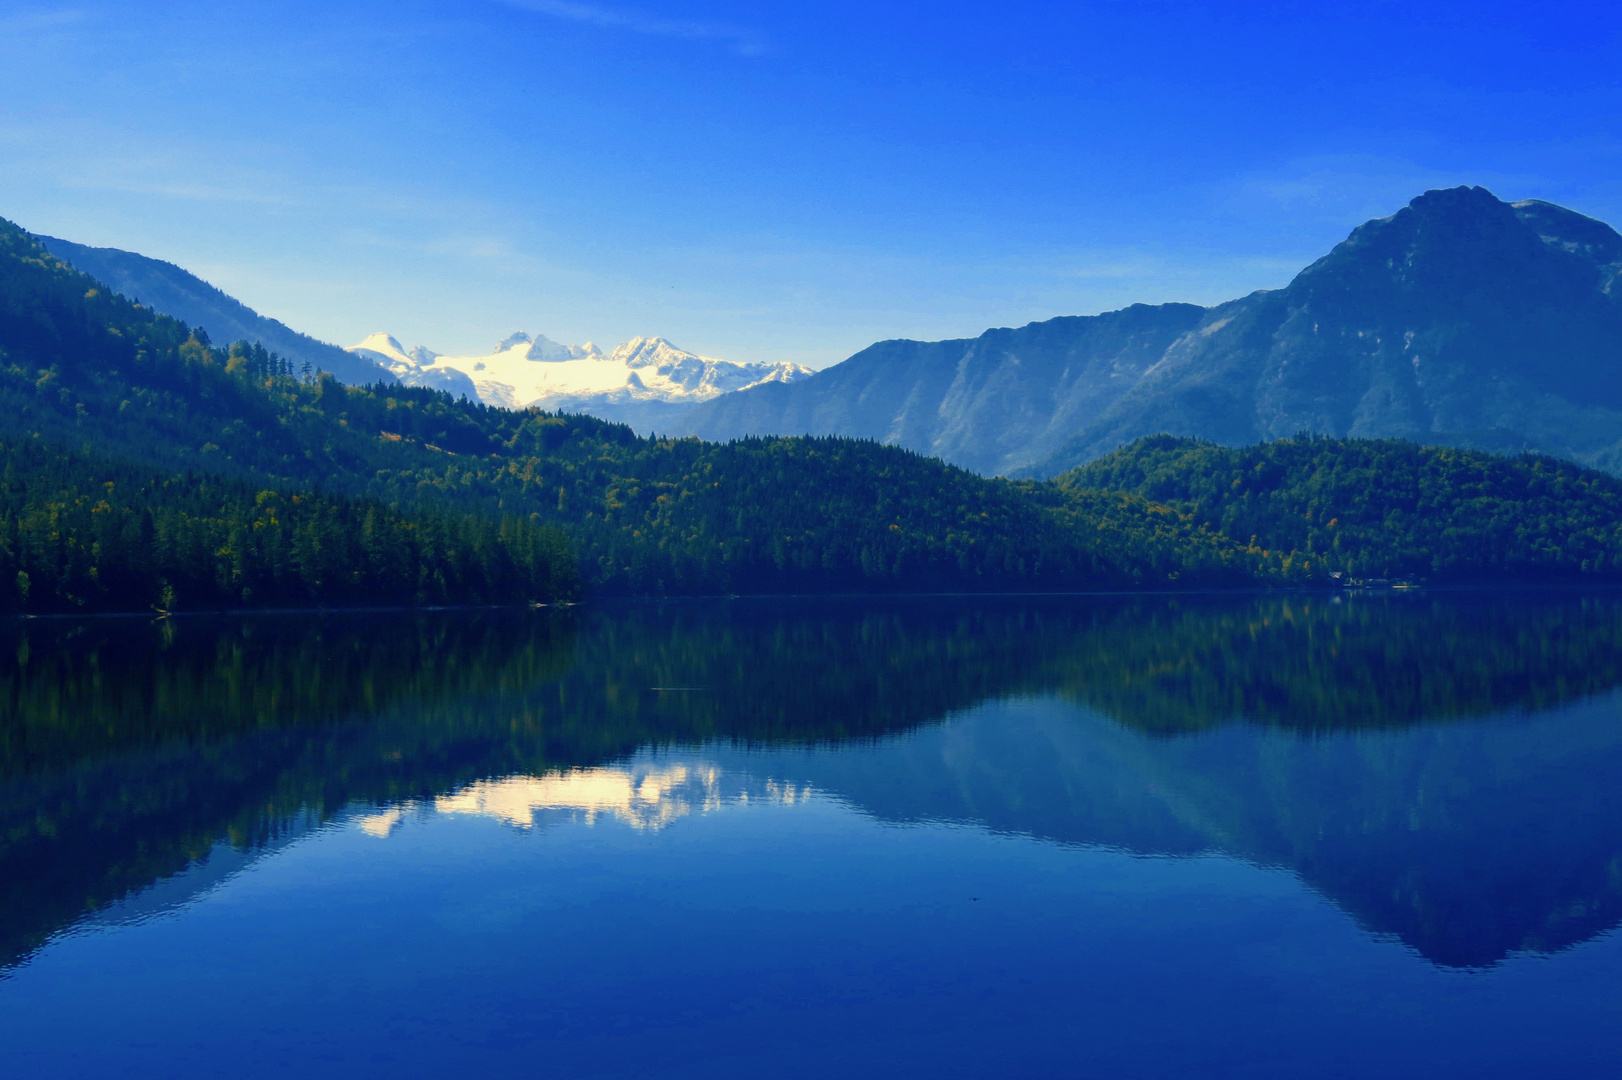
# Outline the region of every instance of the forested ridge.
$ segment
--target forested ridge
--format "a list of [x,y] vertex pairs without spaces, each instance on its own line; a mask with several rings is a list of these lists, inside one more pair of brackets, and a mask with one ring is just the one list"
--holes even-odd
[[429,511],[406,515],[372,501],[274,489],[257,490],[242,481],[192,473],[169,474],[24,441],[0,438],[0,581],[11,582],[22,607],[118,609],[308,605],[314,603],[442,603],[561,599],[573,595],[575,569],[567,540],[559,530],[523,519]]
[[1171,436],[1148,437],[1056,479],[1068,491],[1109,488],[1168,505],[1205,528],[1355,576],[1415,576],[1440,581],[1471,581],[1615,578],[1622,570],[1622,480],[1563,460],[1529,454],[1510,457],[1448,447],[1423,446],[1400,440],[1335,439],[1305,435],[1239,448]]
[[7,465],[0,500],[0,610],[72,610],[548,600],[577,595],[1211,587],[1322,582],[1328,572],[1611,575],[1618,569],[1617,481],[1565,463],[1352,441],[1309,440],[1234,451],[1186,440],[1148,439],[1051,483],[991,479],[894,447],[843,438],[655,439],[591,417],[496,409],[420,387],[344,385],[244,342],[217,348],[204,333],[113,293],[52,257],[13,225],[0,222],[0,452]]
[[[9,528],[11,557],[30,586],[0,581],[10,607],[120,606],[168,577],[181,606],[283,602],[318,579],[312,602],[355,602],[375,579],[377,599],[481,597],[499,577],[414,569],[374,578],[372,573],[392,556],[382,537],[407,533],[418,537],[461,520],[457,553],[469,566],[494,567],[513,557],[486,549],[518,526],[559,529],[571,545],[580,589],[597,594],[946,589],[1063,589],[1178,584],[1242,584],[1280,576],[1279,562],[1135,496],[1070,495],[1055,487],[991,480],[893,447],[846,439],[758,438],[723,444],[636,437],[628,428],[586,417],[494,409],[426,389],[386,385],[348,387],[319,372],[297,371],[256,345],[213,346],[204,334],[99,287],[8,226],[0,230],[0,437],[69,454],[14,463]],[[87,587],[69,552],[96,548],[85,516],[61,515],[44,531],[17,518],[27,506],[89,506],[90,476],[71,484],[63,471],[122,463],[151,470],[125,496],[173,502],[184,484],[205,476],[236,483],[230,509],[205,514],[227,539],[248,520],[247,495],[318,493],[349,535],[324,570],[237,571],[242,545],[227,543],[192,559],[186,591],[161,569],[100,570],[96,576],[146,582],[117,593]],[[553,584],[516,591],[511,598],[555,596],[569,575],[535,569],[530,576]],[[351,527],[367,515],[396,523],[370,536]],[[103,560],[133,550],[100,540]],[[81,584],[48,592],[41,581],[70,579]],[[422,549],[431,564],[446,550],[437,542]],[[32,475],[50,460],[51,477]]]

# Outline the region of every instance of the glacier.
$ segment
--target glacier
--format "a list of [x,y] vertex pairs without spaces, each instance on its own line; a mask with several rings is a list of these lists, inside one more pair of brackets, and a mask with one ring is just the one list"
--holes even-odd
[[695,404],[730,392],[774,382],[792,382],[813,374],[812,369],[788,362],[747,363],[702,356],[683,350],[663,337],[635,337],[605,353],[595,344],[567,345],[521,331],[503,338],[485,355],[449,356],[419,346],[406,350],[394,336],[378,331],[347,350],[382,365],[407,385],[429,386],[507,409],[535,407],[620,417],[620,406],[640,403]]

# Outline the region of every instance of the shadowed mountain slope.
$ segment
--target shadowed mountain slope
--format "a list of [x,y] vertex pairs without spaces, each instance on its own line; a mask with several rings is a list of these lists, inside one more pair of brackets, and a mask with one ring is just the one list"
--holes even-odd
[[[227,516],[243,523],[270,504],[252,491],[371,500],[392,513],[468,516],[501,531],[517,520],[561,527],[575,548],[587,588],[636,592],[763,592],[871,589],[1093,588],[1116,585],[1233,584],[1276,579],[1282,560],[1224,538],[1186,529],[1180,516],[1125,495],[1072,497],[1054,487],[989,480],[894,447],[840,439],[761,439],[722,445],[638,438],[627,428],[586,417],[498,409],[424,388],[292,377],[257,346],[208,347],[176,320],[133,303],[47,253],[17,227],[0,220],[0,442],[39,444],[47,454],[13,455],[19,470],[0,480],[0,607],[42,605],[35,572],[61,584],[50,601],[111,603],[103,588],[115,567],[96,565],[117,551],[140,554],[145,509],[155,516],[203,475],[251,485]],[[101,533],[114,523],[95,495],[121,466],[134,485],[128,506],[132,543]],[[232,561],[242,544],[187,544],[204,557],[196,572],[236,591],[249,585]],[[361,564],[342,568],[367,582]]]
[[1260,293],[1210,310],[1196,331],[1178,340],[1134,388],[1036,471],[1048,474],[1095,458],[1139,436],[1164,431],[1238,445],[1307,431],[1338,436],[1392,437],[1497,450],[1540,450],[1614,471],[1622,464],[1622,299],[1613,288],[1622,269],[1622,237],[1603,223],[1543,202],[1504,203],[1480,187],[1428,192],[1391,217],[1367,223],[1282,290]]
[[222,342],[251,341],[292,361],[295,368],[305,363],[354,385],[396,381],[394,376],[377,363],[294,330],[274,319],[265,317],[182,268],[170,263],[114,248],[95,248],[52,237],[33,237],[53,255],[118,292],[195,327],[205,329],[213,340]]
[[1142,437],[1163,432],[1239,445],[1298,434],[1388,438],[1501,451],[1537,450],[1616,472],[1622,465],[1622,298],[1614,287],[1622,268],[1622,236],[1601,222],[1544,202],[1505,203],[1480,187],[1429,191],[1389,218],[1368,222],[1283,289],[1261,292],[1206,310],[1189,305],[1137,306],[1099,316],[1062,318],[945,342],[883,341],[799,384],[749,389],[694,408],[682,429],[714,440],[761,433],[833,433],[872,438],[934,455],[983,473],[1049,477]]
[[1044,461],[1077,430],[1092,424],[1162,356],[1168,347],[1200,321],[1205,310],[1189,304],[1139,305],[1097,316],[1059,318],[1014,329],[992,329],[977,338],[928,343],[902,340],[880,342],[809,379],[740,391],[697,406],[670,429],[718,440],[756,434],[820,433],[873,439],[938,457],[985,474],[1004,473]]

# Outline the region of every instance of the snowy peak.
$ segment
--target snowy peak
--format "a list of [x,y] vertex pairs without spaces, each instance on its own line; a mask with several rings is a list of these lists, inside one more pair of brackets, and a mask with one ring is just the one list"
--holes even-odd
[[583,345],[565,345],[557,343],[542,335],[536,335],[526,353],[527,360],[544,362],[562,362],[575,359],[599,359],[603,356],[593,343],[588,342]]
[[394,372],[398,376],[421,367],[432,365],[440,355],[420,345],[406,350],[398,339],[386,333],[378,332],[370,335],[357,345],[348,347],[347,351],[371,360]]
[[677,394],[696,400],[706,400],[720,394],[746,388],[764,382],[790,381],[808,374],[809,370],[793,364],[759,364],[737,363],[690,353],[661,337],[638,337],[617,346],[607,359],[648,377],[631,376],[637,386],[645,386],[651,393],[655,387],[665,387],[667,400]]
[[379,331],[370,335],[357,345],[349,347],[347,351],[365,357],[392,369],[396,365],[404,365],[408,368],[414,365],[425,366],[433,364],[440,354],[419,345],[407,351],[396,337]]
[[690,353],[683,350],[661,337],[636,337],[617,346],[608,358],[632,368],[657,367],[661,365],[672,365],[691,360],[702,362],[706,361],[724,363]]
[[391,361],[410,363],[411,359],[399,341],[390,334],[378,332],[370,335],[358,344],[348,348],[349,352],[377,360],[387,365]]
[[[595,345],[589,341],[583,345],[566,345],[560,344],[542,335],[531,335],[525,332],[517,332],[497,342],[491,355],[513,354],[511,358],[543,362],[562,362],[575,359],[599,359],[602,355]],[[435,358],[441,354],[434,353]]]
[[636,337],[605,354],[593,342],[566,346],[536,333],[516,332],[498,341],[491,353],[481,356],[447,356],[419,346],[406,350],[396,338],[379,331],[349,350],[382,364],[408,385],[428,385],[476,397],[490,405],[508,408],[534,406],[591,412],[594,404],[633,402],[693,403],[766,382],[790,382],[811,374],[811,370],[791,363],[739,363],[690,353],[661,337]]
[[440,355],[417,345],[408,352],[393,335],[379,332],[370,335],[357,345],[349,347],[348,351],[381,365],[406,384],[432,387],[460,396],[476,396],[476,386],[463,373],[449,369],[437,369],[432,366]]

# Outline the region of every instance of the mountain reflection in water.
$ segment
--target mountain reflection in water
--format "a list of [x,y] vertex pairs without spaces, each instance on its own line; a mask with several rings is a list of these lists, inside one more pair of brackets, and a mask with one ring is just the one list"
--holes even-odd
[[741,784],[735,775],[724,778],[718,766],[708,763],[653,766],[644,763],[623,767],[572,768],[537,776],[521,775],[477,782],[420,804],[409,802],[358,818],[356,825],[365,833],[384,838],[416,812],[489,817],[520,828],[531,828],[555,818],[594,824],[601,814],[639,830],[659,830],[694,812],[717,809],[725,802],[756,800],[791,804],[810,793],[770,780],[758,785]]
[[886,821],[948,820],[1048,840],[1170,856],[1214,851],[1291,870],[1373,932],[1394,935],[1439,965],[1488,966],[1515,952],[1566,949],[1622,922],[1622,723],[1622,604],[1609,597],[1459,595],[1374,597],[1258,596],[687,603],[542,612],[20,623],[7,630],[0,719],[0,963],[13,964],[71,926],[160,894],[180,898],[323,822],[343,819],[382,839],[420,814],[480,814],[519,828],[604,817],[653,830],[731,800],[791,801],[817,791]]

